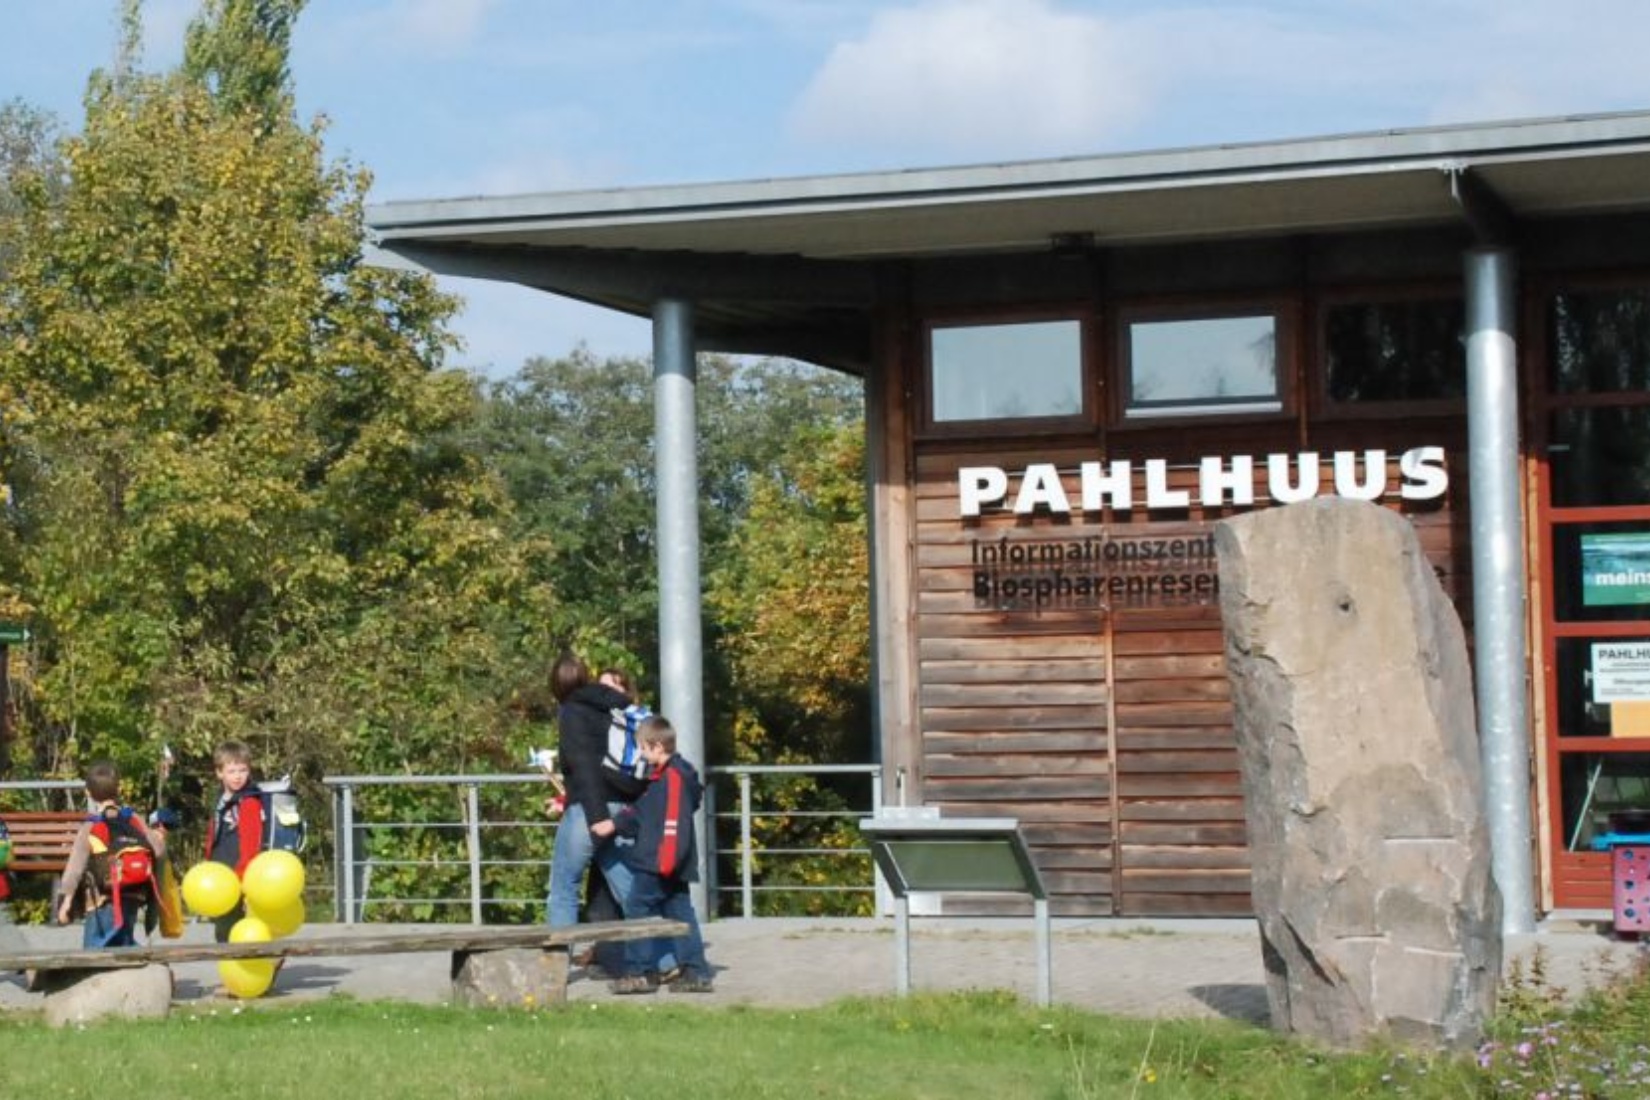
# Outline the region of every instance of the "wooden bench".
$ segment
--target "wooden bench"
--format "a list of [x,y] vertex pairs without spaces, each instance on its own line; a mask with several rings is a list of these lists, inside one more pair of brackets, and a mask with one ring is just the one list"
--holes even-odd
[[76,834],[86,819],[84,812],[62,811],[0,811],[0,818],[8,830],[12,846],[12,858],[6,869],[16,873],[43,873],[60,874],[65,868]]
[[[0,955],[0,971],[31,972],[31,985],[51,998],[95,974],[129,968],[207,961],[444,952],[450,953],[454,1000],[461,1004],[502,1006],[523,1004],[530,995],[533,1005],[564,1004],[572,943],[617,942],[684,934],[688,927],[680,922],[652,918],[552,928],[545,926],[431,926],[414,930],[376,931],[365,925],[359,932],[324,932],[259,943],[166,943],[124,948],[40,950]],[[522,985],[522,973],[529,974],[529,985]]]

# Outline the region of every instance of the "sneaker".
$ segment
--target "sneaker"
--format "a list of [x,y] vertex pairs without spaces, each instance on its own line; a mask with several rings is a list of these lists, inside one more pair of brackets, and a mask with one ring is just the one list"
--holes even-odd
[[632,975],[619,978],[611,983],[609,987],[611,993],[618,995],[650,994],[656,991],[657,987],[646,975]]
[[712,979],[706,975],[689,973],[682,976],[669,987],[673,993],[707,994],[715,992]]
[[665,970],[658,972],[655,977],[656,982],[661,985],[668,985],[675,982],[684,975],[683,969],[679,966],[674,966]]

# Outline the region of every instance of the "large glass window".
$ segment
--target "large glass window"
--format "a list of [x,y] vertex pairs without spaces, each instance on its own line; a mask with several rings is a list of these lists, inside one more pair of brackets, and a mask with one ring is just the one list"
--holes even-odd
[[1124,350],[1127,372],[1125,418],[1269,412],[1281,409],[1278,362],[1279,327],[1276,315],[1268,314],[1178,319],[1144,319],[1124,322]]
[[1565,291],[1553,295],[1550,305],[1550,359],[1554,393],[1576,394],[1650,391],[1650,287],[1579,291]]
[[[1586,851],[1593,836],[1611,832],[1611,818],[1642,818],[1643,812],[1650,804],[1650,755],[1639,753],[1574,753],[1563,756],[1561,771],[1563,841],[1568,851]],[[1642,822],[1629,820],[1629,824],[1637,825]]]
[[1328,305],[1323,315],[1327,399],[1335,403],[1412,402],[1464,399],[1466,392],[1465,346],[1462,337],[1464,318],[1463,305],[1459,299],[1419,299],[1381,302],[1345,302]]
[[1004,419],[1077,417],[1084,412],[1081,325],[1076,319],[981,325],[935,326],[930,335],[930,386],[932,419],[936,424]]

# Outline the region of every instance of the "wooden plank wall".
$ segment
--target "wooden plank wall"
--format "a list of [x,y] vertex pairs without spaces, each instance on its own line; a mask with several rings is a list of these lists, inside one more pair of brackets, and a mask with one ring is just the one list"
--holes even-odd
[[[996,607],[975,598],[978,547],[1085,539],[1198,538],[1233,510],[1193,508],[1165,517],[1135,512],[1101,517],[1017,517],[1003,510],[965,521],[957,511],[957,469],[986,463],[1016,472],[1031,462],[1055,462],[1072,500],[1078,500],[1077,465],[1102,456],[1092,444],[996,447],[929,441],[915,447],[915,669],[921,800],[950,816],[1015,816],[1023,822],[1059,915],[1240,915],[1250,912],[1248,850],[1217,594],[1172,605]],[[1218,440],[1202,434],[1193,452],[1185,433],[1130,440],[1140,479],[1145,457],[1169,459],[1171,488],[1196,488],[1195,455],[1305,450],[1270,428]],[[1413,510],[1423,548],[1459,607],[1471,597],[1460,514],[1446,503]],[[1326,464],[1331,450],[1382,446],[1391,456],[1392,484],[1397,485],[1396,457],[1406,446],[1440,442],[1449,450],[1450,500],[1465,499],[1465,451],[1449,432],[1421,430],[1413,443],[1393,439],[1395,426],[1354,423],[1316,444]]]
[[917,588],[917,710],[921,736],[922,798],[949,816],[1012,816],[1020,819],[1052,897],[1051,909],[1058,915],[1109,915],[1113,910],[1113,818],[1105,639],[1097,610],[1055,610],[1028,620],[1021,614],[978,609],[973,592],[973,543],[1014,529],[1012,520],[965,528],[957,522],[955,468],[981,457],[952,454],[929,461],[919,457],[916,554]]

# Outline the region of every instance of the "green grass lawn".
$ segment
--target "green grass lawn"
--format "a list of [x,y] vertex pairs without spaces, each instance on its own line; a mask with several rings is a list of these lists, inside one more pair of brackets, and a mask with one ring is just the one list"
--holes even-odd
[[1642,960],[1574,1003],[1546,985],[1538,965],[1508,982],[1490,1040],[1476,1052],[1431,1056],[1377,1049],[1352,1055],[1321,1052],[1240,1022],[1200,1020],[1153,1021],[1108,1017],[1066,1008],[1038,1009],[998,993],[849,1000],[814,1010],[715,1008],[702,1005],[577,1003],[549,1011],[489,1011],[334,999],[296,1004],[209,1002],[178,1006],[166,1021],[108,1022],[82,1028],[49,1029],[37,1014],[0,1014],[0,1100],[36,1096],[175,1100],[280,1097],[412,1100],[421,1098],[540,1097],[671,1100],[767,1098],[1074,1100],[1144,1098],[1307,1100],[1348,1097],[1471,1098],[1482,1100],[1642,1100],[1650,1095],[1650,966]]
[[[1380,1054],[1330,1057],[1313,1054],[1255,1028],[1232,1023],[1119,1020],[1068,1010],[1034,1010],[1004,995],[976,995],[851,1001],[806,1011],[591,1004],[544,1012],[498,1012],[333,1000],[298,1006],[177,1008],[169,1020],[51,1031],[35,1018],[0,1018],[0,1096],[207,1098],[292,1097],[470,1098],[474,1097],[663,1098],[873,1098],[1324,1097],[1393,1095],[1394,1058]],[[1423,1074],[1446,1088],[1436,1095],[1468,1096],[1469,1070],[1456,1063]]]

